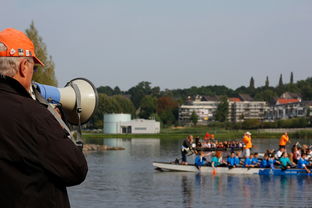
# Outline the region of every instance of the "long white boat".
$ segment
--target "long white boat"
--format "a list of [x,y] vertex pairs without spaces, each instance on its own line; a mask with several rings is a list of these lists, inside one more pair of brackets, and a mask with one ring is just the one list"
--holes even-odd
[[284,170],[280,169],[262,168],[248,168],[238,167],[234,168],[222,167],[218,167],[214,168],[209,166],[203,166],[198,169],[194,164],[184,165],[177,164],[173,163],[163,162],[153,162],[153,166],[158,170],[163,171],[175,171],[192,172],[211,173],[216,174],[220,173],[235,174],[247,174],[268,175],[312,175],[312,174],[308,173],[303,169],[288,169]]

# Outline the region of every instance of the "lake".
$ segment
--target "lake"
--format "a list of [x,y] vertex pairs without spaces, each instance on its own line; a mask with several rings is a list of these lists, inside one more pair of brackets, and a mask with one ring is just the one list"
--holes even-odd
[[[125,150],[115,151],[94,152],[86,154],[89,167],[89,171],[86,179],[81,185],[72,187],[68,189],[71,204],[72,208],[80,208],[125,207],[129,208],[142,207],[142,208],[149,207],[186,207],[190,208],[205,207],[312,207],[312,176],[263,176],[253,175],[249,176],[243,175],[217,175],[175,172],[159,172],[155,170],[152,165],[152,161],[172,161],[176,158],[180,158],[180,147],[183,139],[152,139],[98,139],[97,143],[113,146],[118,146],[125,147]],[[276,148],[278,145],[278,139],[252,139],[255,146],[254,151],[261,152],[269,148]],[[312,140],[300,140],[302,144],[311,144]],[[192,162],[195,158],[192,156],[187,159]]]

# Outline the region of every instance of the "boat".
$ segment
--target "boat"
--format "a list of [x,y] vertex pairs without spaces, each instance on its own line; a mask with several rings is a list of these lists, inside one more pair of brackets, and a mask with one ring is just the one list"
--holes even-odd
[[157,169],[155,170],[164,171],[172,171],[193,172],[208,173],[217,174],[222,173],[231,174],[252,175],[301,175],[307,175],[312,176],[312,174],[311,173],[307,173],[306,170],[302,169],[291,168],[289,169],[283,169],[275,168],[277,169],[265,168],[250,168],[238,167],[234,168],[224,167],[216,167],[216,168],[209,166],[202,166],[198,169],[194,164],[184,165],[167,162],[153,162],[153,166]]

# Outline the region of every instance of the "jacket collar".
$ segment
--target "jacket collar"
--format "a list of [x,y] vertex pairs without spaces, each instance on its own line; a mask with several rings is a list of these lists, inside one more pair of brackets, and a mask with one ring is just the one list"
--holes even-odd
[[13,78],[6,76],[0,75],[0,91],[4,91],[15,94],[18,94],[25,97],[31,98],[30,94],[27,91],[18,81]]

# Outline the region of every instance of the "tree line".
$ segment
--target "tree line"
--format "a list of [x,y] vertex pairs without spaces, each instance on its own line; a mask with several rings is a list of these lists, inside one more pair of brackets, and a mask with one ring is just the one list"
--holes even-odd
[[[94,118],[90,123],[90,127],[98,128],[102,128],[103,113],[131,113],[133,118],[155,119],[162,122],[162,124],[166,126],[171,125],[178,125],[178,107],[185,102],[188,97],[197,95],[206,96],[222,96],[220,105],[217,112],[225,112],[227,105],[226,97],[236,97],[242,93],[249,94],[253,99],[271,102],[285,92],[291,92],[300,94],[304,100],[312,100],[312,78],[308,78],[305,80],[301,80],[294,83],[293,72],[291,74],[289,83],[283,83],[282,75],[280,76],[278,85],[274,87],[269,85],[269,77],[267,76],[263,86],[255,87],[255,80],[252,76],[249,83],[249,86],[242,86],[234,90],[222,85],[204,86],[198,87],[194,86],[189,88],[168,90],[170,89],[160,90],[159,86],[152,87],[150,82],[143,81],[125,91],[123,91],[117,86],[113,88],[109,86],[101,86],[97,88],[100,98],[99,107]],[[216,115],[217,120],[225,122],[227,117],[222,113]],[[197,118],[191,118],[195,121]]]

